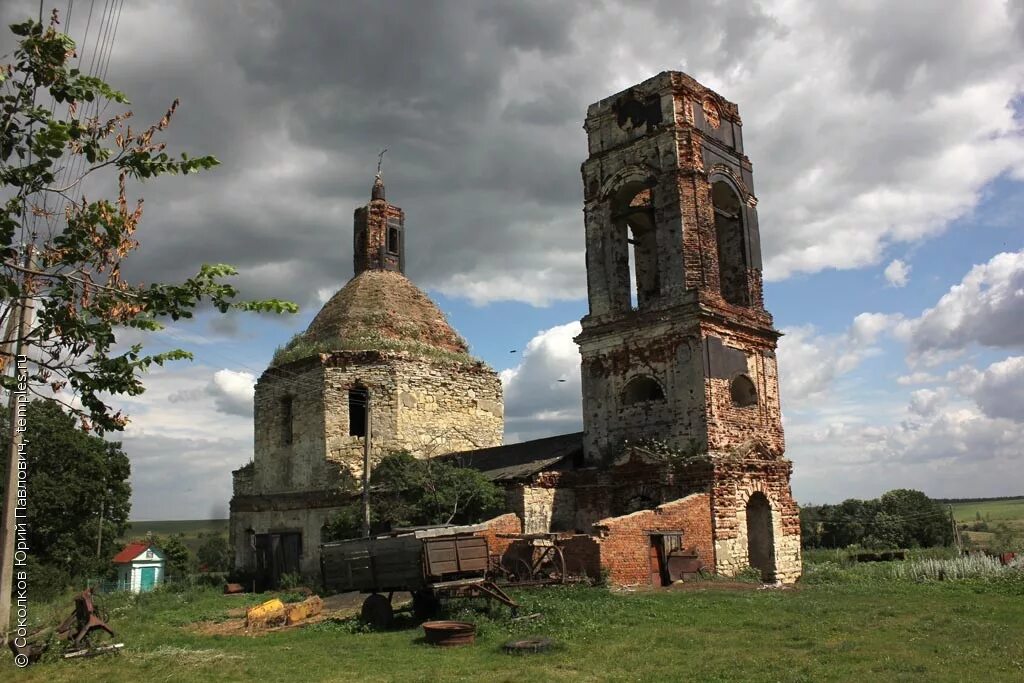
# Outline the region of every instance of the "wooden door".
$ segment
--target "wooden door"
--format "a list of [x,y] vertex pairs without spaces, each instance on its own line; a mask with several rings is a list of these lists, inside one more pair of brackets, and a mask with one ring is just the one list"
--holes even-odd
[[663,586],[663,572],[662,541],[662,536],[650,536],[651,542],[649,549],[650,584],[658,587]]
[[156,567],[141,567],[140,584],[140,590],[143,592],[150,591],[154,589],[156,581]]

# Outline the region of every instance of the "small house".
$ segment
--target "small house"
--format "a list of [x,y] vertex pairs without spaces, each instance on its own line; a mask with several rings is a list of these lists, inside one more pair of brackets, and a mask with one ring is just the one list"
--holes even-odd
[[135,593],[150,591],[163,582],[165,574],[165,557],[163,552],[147,541],[128,543],[112,560],[117,565],[118,573],[117,581],[119,589],[128,590]]

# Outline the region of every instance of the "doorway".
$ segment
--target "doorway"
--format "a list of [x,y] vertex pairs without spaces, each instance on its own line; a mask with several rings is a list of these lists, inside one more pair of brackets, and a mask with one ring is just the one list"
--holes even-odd
[[302,532],[279,532],[275,533],[256,534],[254,538],[254,547],[257,590],[264,590],[277,588],[283,574],[298,574],[300,570],[300,558],[302,550]]
[[760,571],[762,579],[765,583],[775,582],[775,570],[774,541],[771,510],[768,500],[762,492],[756,492],[749,499],[746,509],[746,518],[749,566]]
[[657,587],[670,585],[672,581],[669,575],[667,563],[670,553],[681,548],[682,532],[667,532],[665,533],[653,533],[649,534],[650,541],[648,552],[648,558],[651,584]]

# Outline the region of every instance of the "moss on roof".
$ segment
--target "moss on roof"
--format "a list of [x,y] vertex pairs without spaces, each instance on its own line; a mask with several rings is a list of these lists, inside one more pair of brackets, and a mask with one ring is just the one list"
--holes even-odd
[[403,352],[428,358],[462,363],[473,362],[466,341],[453,330],[440,310],[432,300],[401,273],[370,269],[352,279],[327,302],[305,331],[297,335],[286,345],[276,350],[271,366],[277,366],[321,353],[370,350]]

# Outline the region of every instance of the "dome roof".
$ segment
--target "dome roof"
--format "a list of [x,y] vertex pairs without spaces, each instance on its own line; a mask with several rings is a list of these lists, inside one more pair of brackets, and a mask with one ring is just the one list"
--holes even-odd
[[430,357],[443,357],[455,360],[469,360],[467,343],[449,325],[444,315],[433,301],[401,273],[382,270],[367,270],[354,277],[326,303],[304,332],[295,337],[274,356],[274,366],[316,354],[337,351],[402,351]]

